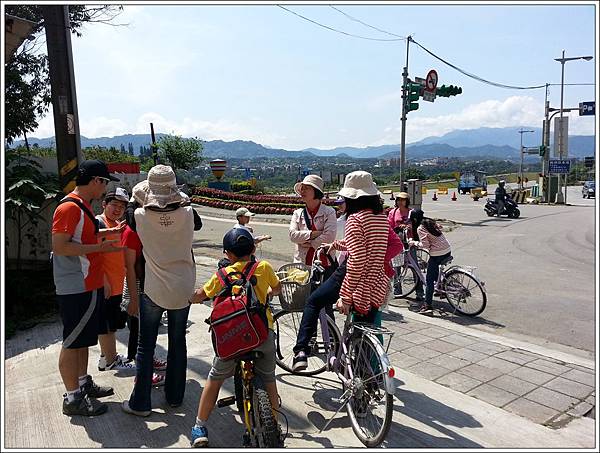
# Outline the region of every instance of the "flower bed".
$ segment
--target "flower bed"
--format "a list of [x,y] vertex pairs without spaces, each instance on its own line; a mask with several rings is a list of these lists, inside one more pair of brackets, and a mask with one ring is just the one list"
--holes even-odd
[[294,205],[287,205],[279,204],[275,206],[267,204],[256,204],[234,200],[227,200],[211,198],[194,195],[191,198],[191,202],[205,206],[221,209],[236,210],[241,207],[245,207],[254,213],[261,214],[270,214],[291,215],[294,210],[302,206],[302,204]]
[[[257,195],[250,195],[224,191],[216,189],[203,187],[196,187],[193,192],[194,194],[202,197],[211,198],[222,200],[232,200],[236,202],[247,203],[276,204],[291,204],[299,206],[303,205],[300,197],[296,196]],[[321,201],[327,205],[333,205],[335,199],[331,198],[325,198]]]

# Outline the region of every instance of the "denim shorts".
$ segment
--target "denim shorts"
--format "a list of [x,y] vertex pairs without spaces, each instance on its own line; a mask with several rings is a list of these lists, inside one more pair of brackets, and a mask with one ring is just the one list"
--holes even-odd
[[[254,351],[260,351],[264,355],[254,361],[254,367],[258,375],[260,375],[264,383],[275,382],[275,334],[271,329],[269,329],[268,339]],[[208,378],[212,380],[223,380],[234,375],[236,363],[236,359],[225,360],[215,357],[213,361],[212,367],[209,373]]]

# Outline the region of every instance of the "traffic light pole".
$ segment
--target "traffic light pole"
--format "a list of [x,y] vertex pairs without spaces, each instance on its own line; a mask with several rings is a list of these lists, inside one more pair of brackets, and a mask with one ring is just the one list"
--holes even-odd
[[401,127],[400,166],[400,188],[402,192],[404,189],[405,157],[406,124],[407,114],[408,81],[409,46],[412,37],[411,36],[407,36],[406,63],[403,72],[402,106]]

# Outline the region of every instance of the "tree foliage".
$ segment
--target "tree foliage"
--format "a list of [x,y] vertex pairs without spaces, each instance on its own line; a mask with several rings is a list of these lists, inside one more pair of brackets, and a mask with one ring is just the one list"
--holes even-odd
[[101,160],[106,163],[118,163],[139,162],[138,158],[130,155],[125,151],[123,145],[121,151],[120,151],[113,147],[109,148],[98,146],[93,146],[83,149],[82,151],[86,159],[96,159]]
[[[5,13],[32,21],[37,24],[32,31],[32,39],[25,42],[16,53],[5,65],[5,106],[6,140],[10,144],[17,138],[37,129],[39,120],[44,117],[48,110],[51,101],[48,59],[45,52],[44,29],[43,11],[41,5],[27,4],[23,5],[5,5]],[[69,5],[69,11],[72,33],[78,36],[82,36],[82,26],[87,23],[101,23],[115,25],[122,25],[112,23],[122,10],[122,5]]]
[[195,168],[202,160],[202,154],[203,146],[201,140],[197,138],[185,138],[175,135],[165,135],[159,139],[157,143],[158,149],[159,159],[168,163],[173,169],[188,170]]

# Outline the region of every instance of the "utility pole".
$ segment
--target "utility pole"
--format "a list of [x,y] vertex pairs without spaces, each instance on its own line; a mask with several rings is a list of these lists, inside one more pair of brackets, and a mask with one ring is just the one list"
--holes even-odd
[[409,47],[409,45],[411,38],[410,34],[407,38],[406,60],[406,64],[403,71],[402,105],[401,128],[401,138],[400,161],[400,190],[404,191],[405,158],[406,123],[407,113],[408,80]]
[[42,6],[47,46],[51,89],[59,179],[62,191],[68,194],[75,186],[75,181],[79,165],[83,158],[81,150],[74,72],[70,32],[69,5],[60,6],[50,5]]
[[158,162],[158,156],[156,147],[157,147],[156,143],[154,130],[153,125],[153,123],[150,123],[151,133],[152,145],[151,145],[154,164],[154,166],[156,166]]
[[520,157],[519,176],[520,180],[519,181],[519,189],[523,189],[523,156],[524,152],[523,147],[523,133],[532,133],[536,131],[530,130],[523,130],[523,128],[517,132],[519,133],[521,137],[520,144]]

